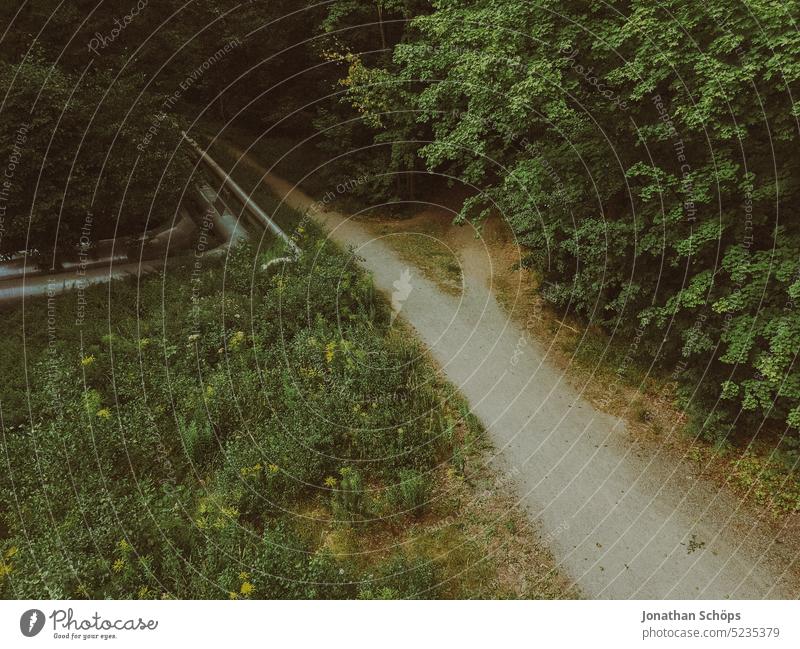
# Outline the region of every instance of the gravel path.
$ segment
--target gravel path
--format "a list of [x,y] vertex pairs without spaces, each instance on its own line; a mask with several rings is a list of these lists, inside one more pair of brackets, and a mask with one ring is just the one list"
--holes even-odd
[[[460,298],[448,294],[410,267],[410,291],[402,304],[402,316],[412,325],[452,383],[459,387],[490,434],[497,451],[496,464],[517,486],[521,504],[541,526],[562,570],[572,577],[589,598],[687,599],[692,598],[782,598],[798,596],[797,580],[789,570],[794,560],[788,548],[777,544],[729,492],[687,475],[691,468],[635,452],[621,421],[597,410],[568,385],[563,374],[546,360],[546,351],[506,315],[488,288],[490,260],[479,240],[460,249],[465,288]],[[337,243],[353,247],[380,290],[391,296],[408,265],[383,241],[356,222],[334,212],[313,213]],[[290,184],[268,173],[249,156],[242,160],[264,174],[264,182],[291,206],[304,212],[315,202]]]

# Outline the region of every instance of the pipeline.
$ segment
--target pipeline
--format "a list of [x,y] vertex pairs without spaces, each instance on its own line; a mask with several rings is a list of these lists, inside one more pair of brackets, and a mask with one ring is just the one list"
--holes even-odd
[[265,213],[235,181],[192,139],[182,130],[183,136],[206,166],[222,183],[223,187],[227,188],[242,204],[244,208],[259,222],[284,242],[291,252],[291,257],[296,259],[301,254],[301,250],[297,245],[275,221]]
[[49,297],[118,279],[155,272],[164,267],[165,261],[159,258],[159,253],[166,250],[166,243],[172,235],[179,242],[186,241],[196,229],[194,223],[185,210],[181,209],[181,218],[170,228],[155,235],[150,231],[138,239],[141,243],[141,261],[133,261],[129,249],[137,240],[124,238],[115,243],[114,239],[101,239],[89,257],[89,251],[84,251],[75,258],[62,262],[58,271],[44,267],[24,257],[0,265],[0,307],[36,297]]
[[[197,229],[185,207],[180,207],[181,219],[170,227],[151,230],[136,238],[98,240],[90,258],[86,255],[63,262],[58,273],[41,267],[23,253],[14,255],[9,261],[0,264],[0,307],[37,297],[52,296],[92,285],[130,277],[139,277],[162,270],[172,250],[181,251],[187,248]],[[226,252],[248,238],[247,233],[219,194],[207,184],[202,182],[194,185],[193,198],[210,213],[214,231],[222,243],[206,253],[215,256]],[[205,165],[242,204],[251,216],[285,242],[291,252],[290,256],[270,260],[266,267],[295,261],[302,251],[295,243],[241,188],[218,164],[183,132],[185,138]],[[139,255],[129,254],[136,246]]]
[[[198,229],[183,206],[180,210],[181,217],[172,227],[158,230],[154,236],[151,232],[137,239],[124,239],[116,244],[116,248],[126,248],[139,243],[138,261],[130,252],[115,252],[114,240],[100,240],[96,247],[103,252],[90,258],[65,261],[60,272],[48,272],[22,256],[0,265],[0,307],[11,305],[32,298],[53,296],[118,279],[143,276],[154,273],[164,268],[170,251],[183,252]],[[206,185],[198,185],[195,190],[199,202],[207,204],[214,230],[223,240],[221,244],[205,253],[213,256],[223,253],[248,237],[237,225],[236,219],[229,210],[219,211],[212,201],[208,201],[209,192],[214,192]]]

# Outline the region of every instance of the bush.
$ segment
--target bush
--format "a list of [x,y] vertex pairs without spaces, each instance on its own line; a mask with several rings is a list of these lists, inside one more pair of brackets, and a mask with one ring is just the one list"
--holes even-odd
[[[328,553],[316,533],[295,529],[296,512],[315,502],[331,506],[335,516],[346,521],[364,520],[371,508],[367,484],[398,484],[398,503],[413,511],[424,503],[428,487],[422,476],[435,465],[446,420],[422,417],[431,406],[431,394],[415,389],[435,377],[431,369],[418,362],[405,363],[416,355],[409,342],[389,333],[387,315],[364,276],[332,247],[326,246],[279,273],[254,278],[261,291],[252,302],[248,280],[261,253],[247,246],[227,260],[224,274],[216,261],[191,285],[192,266],[175,264],[167,275],[144,279],[139,287],[126,281],[87,290],[84,326],[59,328],[56,346],[50,346],[47,331],[32,331],[24,348],[32,368],[27,384],[10,365],[1,374],[11,392],[19,391],[18,409],[3,412],[12,424],[0,447],[12,470],[0,473],[0,503],[19,502],[19,507],[0,507],[3,535],[0,594],[7,597],[151,598],[355,597],[365,569]],[[74,319],[77,296],[64,294],[52,303],[57,323]],[[46,322],[48,305],[44,302],[26,302],[27,322]],[[419,587],[387,579],[388,587],[410,594]],[[6,342],[4,361],[21,357],[22,350]],[[8,322],[22,321],[19,310],[8,315]],[[329,287],[339,284],[344,292],[337,296]],[[307,305],[314,304],[314,317],[309,320]],[[30,397],[32,422],[25,402]]]
[[387,497],[390,503],[405,513],[421,514],[429,499],[431,489],[430,480],[424,475],[412,469],[402,469],[398,476],[399,482],[388,488]]
[[[689,389],[710,386],[694,395],[701,422],[714,408],[745,432],[758,418],[774,420],[774,428],[800,428],[800,367],[795,361],[800,341],[800,317],[795,306],[800,293],[800,220],[794,216],[800,195],[800,159],[796,157],[800,35],[779,3],[733,6],[725,0],[624,3],[623,15],[611,4],[586,12],[579,3],[532,3],[522,0],[454,0],[416,14],[390,59],[374,61],[342,46],[343,74],[354,119],[339,118],[352,129],[371,130],[375,147],[363,147],[370,155],[385,142],[421,143],[405,156],[382,161],[398,173],[419,166],[482,189],[464,202],[459,218],[479,220],[499,211],[529,254],[525,264],[538,267],[544,298],[605,328],[638,360]],[[341,132],[331,131],[332,144],[339,147]],[[716,436],[722,420],[713,422]]]

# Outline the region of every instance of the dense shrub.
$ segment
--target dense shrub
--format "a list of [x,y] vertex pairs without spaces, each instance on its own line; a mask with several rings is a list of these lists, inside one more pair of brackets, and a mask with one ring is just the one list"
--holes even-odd
[[[85,309],[99,317],[73,327],[78,295],[26,304],[24,338],[29,372],[25,373],[21,346],[7,345],[3,372],[9,393],[19,397],[3,404],[9,427],[0,448],[10,470],[0,473],[3,565],[0,592],[5,597],[355,597],[363,568],[336,557],[296,529],[295,512],[313,501],[331,509],[331,517],[347,525],[376,515],[369,494],[384,484],[407,484],[399,508],[417,505],[416,479],[407,469],[428,470],[447,452],[450,439],[440,418],[428,417],[432,394],[413,387],[433,378],[432,370],[417,360],[409,342],[388,329],[388,310],[378,302],[370,283],[344,255],[311,237],[301,243],[311,251],[297,263],[265,274],[260,269],[265,254],[246,246],[224,261],[208,262],[200,275],[177,262],[161,276],[144,279],[140,287],[126,281],[87,291]],[[21,309],[7,315],[10,326],[23,326]],[[48,310],[54,317],[55,334],[47,333]],[[410,587],[391,586],[404,594]]]
[[530,254],[527,262],[542,271],[544,296],[561,309],[573,311],[612,331],[623,347],[682,383],[685,403],[706,435],[726,435],[732,423],[753,431],[764,420],[800,428],[800,371],[795,360],[800,344],[800,319],[795,305],[800,291],[800,221],[797,217],[800,171],[797,155],[800,76],[800,37],[792,21],[799,3],[731,3],[723,0],[695,3],[686,0],[615,2],[602,5],[556,1],[435,0],[410,23],[390,62],[344,51],[343,82],[359,123],[373,130],[374,141],[392,143],[391,171],[406,172],[416,166],[397,154],[413,142],[421,162],[431,171],[447,174],[482,189],[467,200],[460,216],[480,219],[491,210],[500,210]]
[[387,496],[390,503],[406,512],[418,514],[422,511],[429,499],[431,487],[429,478],[412,469],[404,469],[399,472],[399,482],[389,488]]

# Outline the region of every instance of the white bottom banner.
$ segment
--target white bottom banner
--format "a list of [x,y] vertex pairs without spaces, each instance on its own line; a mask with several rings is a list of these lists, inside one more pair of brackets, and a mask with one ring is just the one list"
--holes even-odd
[[611,647],[671,646],[800,647],[800,603],[793,601],[503,601],[393,601],[320,602],[252,601],[221,602],[195,601],[4,601],[0,603],[0,647],[79,646],[102,644],[117,647],[250,646],[299,647],[344,648],[473,647],[537,647],[541,645]]

